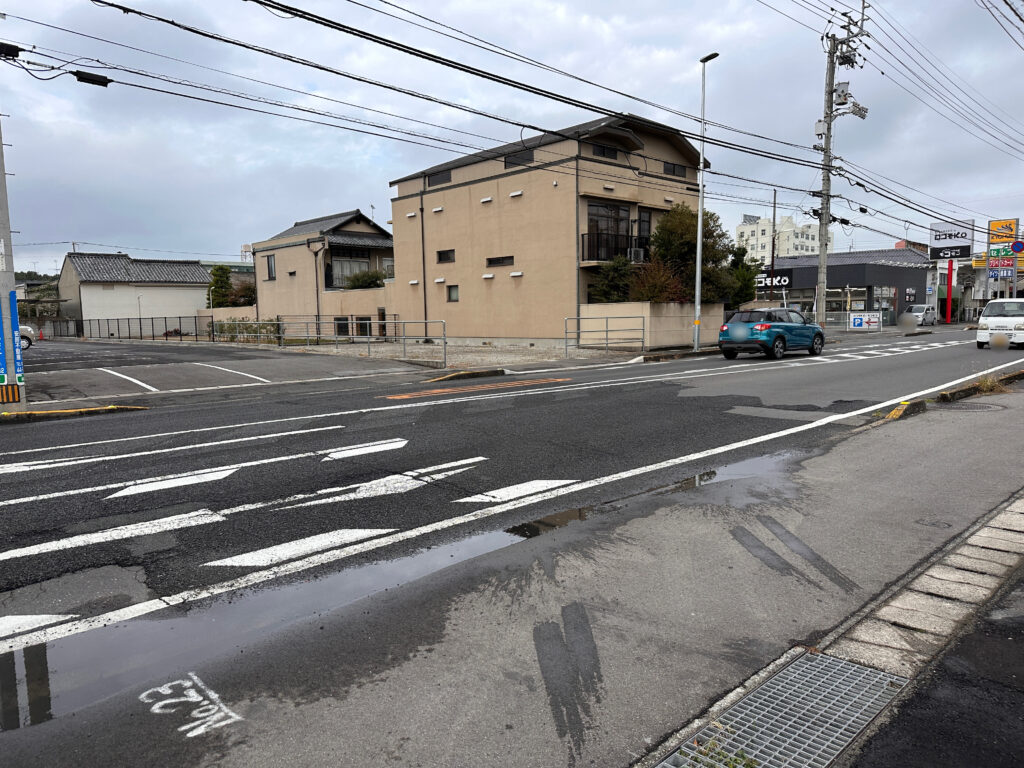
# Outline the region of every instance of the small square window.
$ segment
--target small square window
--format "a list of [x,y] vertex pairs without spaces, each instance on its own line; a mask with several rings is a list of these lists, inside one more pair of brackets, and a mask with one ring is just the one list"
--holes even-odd
[[618,151],[616,148],[607,145],[597,144],[592,144],[593,155],[597,157],[602,157],[610,159],[617,159]]
[[443,250],[437,251],[437,263],[455,263],[455,249],[449,249],[447,250]]
[[447,285],[447,302],[459,302],[459,285]]
[[445,171],[441,171],[427,176],[426,182],[428,186],[433,186],[448,183],[451,181],[451,173],[450,169]]
[[349,317],[334,317],[335,331],[335,336],[350,336],[349,325]]
[[664,173],[667,175],[671,175],[686,178],[686,168],[684,165],[670,162],[664,162]]
[[766,230],[764,229],[761,230],[761,234],[762,236],[766,235]]

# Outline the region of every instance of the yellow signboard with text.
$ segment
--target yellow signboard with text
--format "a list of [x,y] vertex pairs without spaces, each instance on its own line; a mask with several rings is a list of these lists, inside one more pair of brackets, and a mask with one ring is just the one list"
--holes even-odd
[[1012,244],[1017,238],[1019,219],[992,220],[989,222],[988,233],[988,241],[990,245],[1005,244]]

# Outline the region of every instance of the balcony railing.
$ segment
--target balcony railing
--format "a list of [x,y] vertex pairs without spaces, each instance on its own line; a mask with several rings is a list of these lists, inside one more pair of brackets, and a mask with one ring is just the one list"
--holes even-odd
[[582,241],[582,252],[581,261],[586,262],[607,262],[619,257],[629,258],[636,263],[642,263],[650,260],[650,238],[625,235],[602,233],[587,233],[581,235]]

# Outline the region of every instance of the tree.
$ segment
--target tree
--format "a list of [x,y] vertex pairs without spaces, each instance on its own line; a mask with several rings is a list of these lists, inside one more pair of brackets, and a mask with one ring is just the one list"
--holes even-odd
[[610,303],[627,301],[630,297],[630,287],[633,269],[630,261],[625,256],[617,256],[610,263],[604,264],[599,268],[595,281],[590,285],[589,298],[592,303]]
[[680,301],[683,294],[683,285],[672,269],[664,260],[656,257],[650,261],[636,268],[631,276],[629,298],[634,301],[658,302],[656,303]]
[[230,306],[229,302],[229,298],[232,288],[230,276],[231,275],[230,268],[225,265],[217,265],[211,269],[211,279],[209,293],[209,302],[211,308]]
[[[681,281],[684,300],[692,301],[694,296],[696,269],[697,217],[696,212],[681,204],[677,204],[661,218],[651,238],[651,246],[653,254],[664,261]],[[720,219],[715,213],[705,210],[703,223],[702,278],[701,300],[705,302],[727,302],[737,289],[737,278],[728,267],[728,262],[734,251],[732,240],[722,227]]]
[[347,278],[345,286],[348,289],[380,288],[384,286],[386,277],[386,272],[379,270],[369,270],[352,274]]
[[731,269],[736,280],[736,286],[729,303],[731,308],[756,298],[756,277],[760,270],[760,265],[747,259],[747,250],[742,247],[735,247],[732,258]]
[[251,306],[255,305],[257,296],[256,291],[256,287],[254,283],[245,282],[233,287],[229,295],[228,302],[230,306],[236,307]]

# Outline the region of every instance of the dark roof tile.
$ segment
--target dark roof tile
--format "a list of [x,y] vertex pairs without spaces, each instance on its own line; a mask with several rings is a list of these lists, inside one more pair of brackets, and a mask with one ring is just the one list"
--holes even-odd
[[147,283],[208,284],[210,280],[209,272],[196,260],[159,260],[135,259],[123,253],[76,253],[68,253],[67,258],[75,268],[82,282]]

